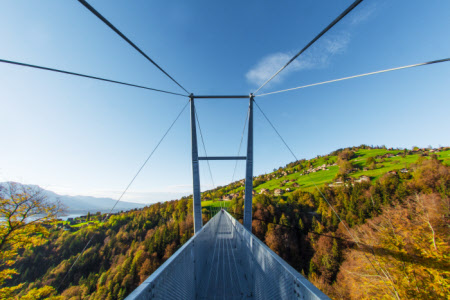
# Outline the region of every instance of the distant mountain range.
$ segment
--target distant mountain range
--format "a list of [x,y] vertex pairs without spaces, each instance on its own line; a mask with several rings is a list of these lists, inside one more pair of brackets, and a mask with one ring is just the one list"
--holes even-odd
[[[81,214],[94,213],[98,212],[105,213],[109,212],[116,202],[116,200],[109,198],[100,198],[88,196],[77,196],[59,195],[54,192],[47,190],[43,189],[36,185],[28,185],[17,183],[15,183],[22,186],[26,190],[31,191],[35,191],[40,188],[49,201],[55,201],[59,200],[66,208],[66,214]],[[119,202],[115,207],[113,211],[114,212],[126,211],[137,208],[142,208],[146,206],[145,204],[129,202]],[[7,187],[10,183],[4,182],[0,183],[0,187]]]

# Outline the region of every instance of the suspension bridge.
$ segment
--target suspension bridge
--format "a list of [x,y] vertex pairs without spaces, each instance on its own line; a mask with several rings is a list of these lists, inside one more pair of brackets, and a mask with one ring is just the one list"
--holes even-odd
[[[194,236],[187,242],[136,289],[126,299],[130,300],[157,299],[330,299],[270,249],[252,233],[253,161],[253,112],[255,104],[296,160],[297,158],[267,116],[258,105],[254,98],[371,75],[446,62],[450,61],[450,58],[441,59],[366,73],[262,94],[257,93],[364,0],[356,0],[297,53],[282,67],[262,84],[254,93],[247,95],[198,95],[191,93],[177,81],[85,0],[77,0],[85,7],[143,56],[182,90],[180,93],[94,76],[20,62],[0,59],[0,63],[10,64],[86,78],[188,98],[188,102],[179,113],[118,199],[111,212],[126,193],[185,109],[190,105],[190,115],[192,162],[193,196]],[[243,136],[247,126],[247,147],[245,156],[239,156],[239,152],[233,156],[207,156],[195,106],[195,99],[220,99],[243,99],[249,102],[247,118],[244,127]],[[217,210],[215,214],[205,226],[202,217],[199,163],[204,160],[208,163],[212,160],[244,160],[246,164],[244,210],[242,225],[224,209]],[[200,130],[201,139],[205,152],[205,156],[198,156],[197,126]],[[64,281],[92,240],[92,236],[67,273]],[[339,216],[317,186],[315,186],[325,200],[340,220]]]

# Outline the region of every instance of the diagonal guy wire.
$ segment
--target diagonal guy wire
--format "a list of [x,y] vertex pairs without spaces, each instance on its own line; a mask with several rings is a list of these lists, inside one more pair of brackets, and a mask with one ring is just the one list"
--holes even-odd
[[182,86],[163,69],[154,61],[138,47],[121,32],[111,23],[96,10],[88,3],[84,0],[77,0],[95,15],[109,27],[119,35],[123,39],[134,48],[149,61],[168,77],[188,94],[190,93]]
[[[205,156],[208,157],[206,149],[202,132],[200,124],[196,110],[195,109],[195,114],[196,118],[200,133],[201,139],[203,145],[204,153],[205,151]],[[208,159],[207,161],[208,167],[211,179],[213,185],[213,189],[215,189],[215,185],[212,174],[210,164]]]
[[165,93],[179,96],[188,97],[184,95],[177,93],[161,90],[143,86],[132,84],[104,78],[88,75],[73,72],[57,69],[40,66],[29,64],[18,62],[1,59],[0,58],[0,63],[5,63],[15,65],[32,68],[49,71],[65,74],[77,76],[85,78],[93,79],[112,83],[129,86],[158,92]]
[[444,59],[436,60],[427,62],[410,65],[381,70],[362,74],[350,76],[342,78],[325,81],[306,85],[293,88],[270,92],[258,95],[258,97],[285,92],[309,87],[321,85],[345,80],[372,75],[388,72],[393,71],[404,69],[416,67],[428,65],[445,62],[449,62],[450,58],[446,58]]
[[301,50],[293,57],[280,69],[271,77],[254,92],[253,94],[255,94],[268,83],[283,70],[312,45],[329,30],[335,25],[350,12],[358,5],[364,0],[357,0],[354,2],[343,12],[333,21],[324,29],[312,40]]
[[[170,126],[159,141],[153,150],[141,166],[133,178],[113,206],[108,214],[107,213],[100,223],[104,223],[105,221],[112,212],[116,206],[120,201],[142,170],[153,155],[164,139],[170,131],[176,122],[189,104],[189,100],[185,105]],[[83,249],[69,269],[60,283],[57,289],[58,291],[70,272],[83,254],[93,239],[96,235],[94,232],[91,237],[84,247]]]
[[[342,220],[337,212],[322,192],[311,177],[309,173],[308,174],[308,175],[311,181],[322,197],[326,202],[332,210],[333,212],[343,225],[351,237],[358,246],[359,247],[361,247],[359,240],[353,235],[348,227],[343,220]],[[254,102],[265,118],[277,134],[284,144],[289,150],[296,160],[297,162],[298,160],[296,156],[276,129],[273,124],[255,101]],[[367,255],[367,254],[363,253],[364,255],[378,275],[380,276],[380,274],[377,269]],[[394,289],[395,291],[395,286]]]

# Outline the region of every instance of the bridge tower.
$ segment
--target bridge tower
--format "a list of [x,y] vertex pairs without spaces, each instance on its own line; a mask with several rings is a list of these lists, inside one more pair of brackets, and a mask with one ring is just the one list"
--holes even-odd
[[[229,96],[195,96],[194,94],[190,94],[191,141],[192,157],[193,187],[193,203],[194,225],[194,232],[196,233],[200,231],[203,225],[202,219],[201,196],[200,184],[199,163],[200,160],[246,160],[245,196],[244,207],[244,227],[251,232],[252,218],[253,177],[253,104],[254,98],[253,94],[242,96],[241,95],[237,96],[233,95]],[[211,99],[238,98],[245,98],[249,99],[248,133],[247,148],[247,156],[220,156],[198,157],[198,147],[196,125],[195,98]]]
[[250,94],[249,108],[248,127],[247,153],[246,162],[246,170],[245,189],[244,212],[244,219],[243,223],[244,227],[251,232],[252,230],[252,209],[253,187],[253,104],[254,98],[253,94]]

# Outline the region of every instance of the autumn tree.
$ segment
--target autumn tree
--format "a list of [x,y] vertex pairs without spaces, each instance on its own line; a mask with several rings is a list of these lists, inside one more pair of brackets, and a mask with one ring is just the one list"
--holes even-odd
[[372,156],[368,158],[366,162],[367,165],[370,170],[372,170],[376,169],[376,161],[374,157]]
[[330,289],[331,284],[334,280],[339,270],[340,265],[341,255],[337,239],[333,239],[333,235],[321,235],[316,242],[313,243],[314,255],[310,261],[309,280],[321,290],[328,294],[333,293]]
[[338,154],[338,158],[339,160],[343,160],[347,161],[353,158],[354,158],[355,154],[354,152],[348,149],[346,149],[344,150]]
[[[19,251],[44,244],[49,233],[45,226],[56,220],[57,216],[62,210],[60,203],[53,203],[48,201],[42,189],[29,187],[16,183],[8,183],[0,186],[0,295],[0,299],[10,299],[16,296],[25,285],[21,284],[14,286],[7,286],[7,281],[19,273],[12,267],[19,255]],[[45,285],[44,287],[31,289],[25,294],[21,295],[21,299],[40,299],[44,297],[48,297],[54,293],[54,288]]]
[[351,159],[355,156],[354,152],[350,150],[344,150],[338,154],[338,158],[337,163],[339,167],[339,170],[337,174],[336,173],[336,178],[341,180],[344,181],[348,178],[348,173],[350,173],[354,167],[350,160]]
[[352,234],[359,240],[360,246],[346,253],[346,260],[341,266],[336,285],[337,289],[337,298],[348,297],[352,299],[372,299],[382,295],[387,299],[448,299],[450,295],[450,239],[448,233],[449,199],[436,193],[411,196],[401,204],[394,207],[389,207],[384,210],[383,214],[354,229]]

